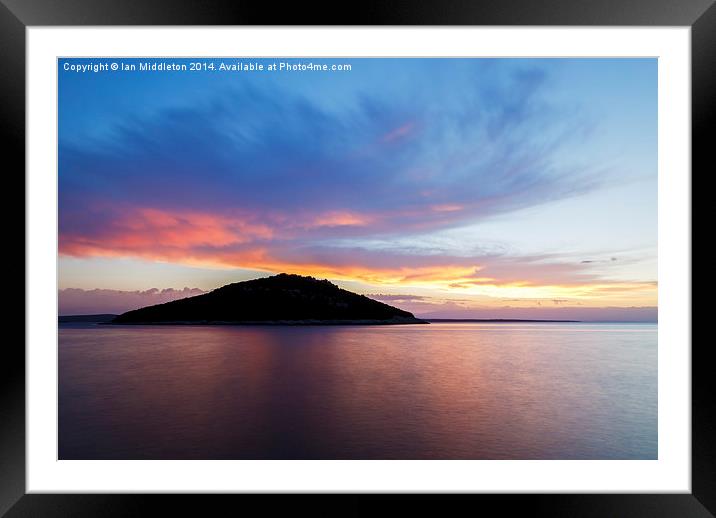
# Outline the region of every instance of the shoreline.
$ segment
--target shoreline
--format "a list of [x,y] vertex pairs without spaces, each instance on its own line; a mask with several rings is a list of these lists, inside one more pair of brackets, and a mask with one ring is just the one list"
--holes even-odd
[[202,325],[207,326],[216,325],[287,326],[311,326],[366,325],[393,325],[463,323],[563,323],[572,323],[595,324],[601,323],[618,324],[658,324],[658,322],[638,321],[592,321],[570,320],[510,319],[429,319],[399,317],[389,320],[361,319],[331,320],[306,319],[302,320],[230,321],[174,321],[152,322],[111,322],[118,315],[110,314],[93,314],[89,315],[67,315],[58,317],[58,324],[89,323],[100,325]]

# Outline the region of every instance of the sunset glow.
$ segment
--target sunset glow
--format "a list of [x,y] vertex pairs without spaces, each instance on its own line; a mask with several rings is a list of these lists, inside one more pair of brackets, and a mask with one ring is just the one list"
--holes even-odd
[[656,59],[353,59],[350,72],[317,74],[140,73],[121,75],[59,73],[59,267],[60,313],[128,310],[151,298],[189,296],[232,282],[284,272],[331,279],[339,285],[429,318],[577,318],[592,320],[655,320],[657,303],[656,238],[657,177],[656,156]]

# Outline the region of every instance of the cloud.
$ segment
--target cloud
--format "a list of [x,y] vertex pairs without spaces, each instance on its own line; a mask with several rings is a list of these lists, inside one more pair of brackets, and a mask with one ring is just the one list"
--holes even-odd
[[384,295],[368,295],[410,312],[421,318],[450,319],[517,319],[562,320],[632,322],[657,322],[658,308],[654,306],[625,305],[621,306],[585,304],[575,299],[528,299],[524,298],[502,299],[489,297],[469,298],[442,298],[438,296]]
[[435,307],[422,312],[415,310],[414,314],[419,318],[486,319],[525,319],[548,320],[574,320],[590,322],[658,322],[658,308],[654,306],[632,307],[551,307],[544,306],[538,307],[463,308],[447,307]]
[[617,257],[611,257],[607,260],[608,259],[600,260],[582,260],[581,263],[584,264],[605,263],[613,262],[617,261]]
[[101,289],[87,290],[70,288],[58,291],[58,307],[59,315],[101,314],[120,314],[127,311],[150,305],[158,304],[193,296],[199,295],[206,292],[197,288],[190,288],[186,287],[181,290],[170,288],[160,290],[156,288],[142,291],[128,291]]
[[366,294],[367,297],[386,302],[396,302],[419,301],[430,300],[430,298],[425,296],[402,294]]
[[500,299],[489,297],[467,298],[443,298],[439,296],[398,294],[367,294],[366,296],[379,300],[411,312],[420,318],[469,319],[512,319],[563,320],[629,322],[657,322],[658,308],[654,306],[625,305],[621,306],[585,304],[575,299],[528,299],[524,298]]
[[518,281],[518,267],[531,271],[540,282],[555,282],[560,275],[585,276],[576,267],[537,265],[529,259],[517,259],[500,266],[490,257],[435,257],[406,250],[390,253],[364,246],[352,250],[331,245],[333,238],[420,238],[424,233],[474,222],[495,215],[573,195],[593,187],[586,171],[573,169],[558,159],[560,149],[574,144],[575,117],[556,117],[556,108],[545,101],[549,73],[533,66],[480,65],[462,82],[425,81],[425,94],[388,99],[378,90],[356,91],[351,99],[328,110],[320,99],[273,86],[258,87],[247,84],[169,109],[117,122],[106,139],[59,141],[59,253],[77,257],[133,257],[189,264],[216,265],[272,271],[315,272],[371,280],[383,276],[414,282],[441,279],[470,284]]
[[386,143],[389,143],[406,137],[414,131],[415,125],[409,122],[390,131],[384,135],[381,140]]

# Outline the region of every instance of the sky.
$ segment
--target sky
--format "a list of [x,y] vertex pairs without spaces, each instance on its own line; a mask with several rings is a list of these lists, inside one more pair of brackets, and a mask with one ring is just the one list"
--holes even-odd
[[[97,70],[80,66],[111,62],[101,59],[67,59],[58,61],[59,314],[114,313],[207,291],[229,283],[285,272],[330,279],[339,285],[429,318],[562,318],[583,320],[656,321],[657,311],[657,61],[653,59],[375,59],[123,59],[118,63],[137,70]],[[142,71],[139,63],[200,64],[200,70]],[[327,64],[326,70],[284,70],[279,64]],[[263,71],[219,70],[241,62],[262,65]]]

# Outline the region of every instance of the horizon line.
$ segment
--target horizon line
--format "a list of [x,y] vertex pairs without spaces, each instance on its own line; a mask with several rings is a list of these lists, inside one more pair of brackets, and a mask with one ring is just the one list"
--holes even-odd
[[[552,319],[523,319],[501,318],[433,318],[415,317],[429,322],[444,323],[456,322],[495,323],[626,323],[658,324],[658,320],[574,320]],[[94,314],[72,314],[58,315],[57,319],[67,318],[71,318],[75,319],[85,317],[115,317],[121,315],[114,313],[96,313]]]

